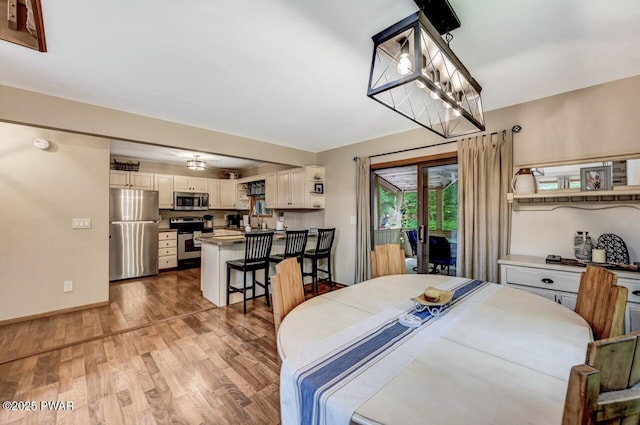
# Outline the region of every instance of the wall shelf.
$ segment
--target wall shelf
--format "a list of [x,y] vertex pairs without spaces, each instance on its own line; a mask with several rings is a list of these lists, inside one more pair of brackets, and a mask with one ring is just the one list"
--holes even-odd
[[513,210],[553,210],[559,208],[600,209],[604,209],[622,206],[628,206],[640,210],[640,190],[635,189],[631,190],[609,190],[591,191],[569,190],[551,190],[528,195],[520,195],[509,193],[507,197],[508,202],[513,203]]

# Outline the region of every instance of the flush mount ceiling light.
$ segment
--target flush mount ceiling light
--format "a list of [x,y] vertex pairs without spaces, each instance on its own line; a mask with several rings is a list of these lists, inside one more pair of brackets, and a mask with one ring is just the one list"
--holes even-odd
[[206,163],[203,161],[198,160],[199,156],[200,155],[194,155],[194,159],[192,160],[188,160],[187,163],[187,168],[193,170],[197,170],[202,171],[200,170],[205,170]]
[[[482,89],[466,68],[449,47],[448,43],[452,37],[448,32],[458,27],[460,22],[446,0],[416,0],[417,5],[425,8],[373,36],[374,48],[367,95],[377,101],[443,137],[448,138],[484,130],[485,126],[480,93]],[[447,33],[447,42],[441,37],[443,33]]]

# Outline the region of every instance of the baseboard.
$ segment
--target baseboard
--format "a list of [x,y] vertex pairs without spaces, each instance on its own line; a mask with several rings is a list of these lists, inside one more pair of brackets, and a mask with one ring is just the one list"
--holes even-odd
[[57,310],[25,316],[10,319],[2,320],[0,322],[0,326],[5,325],[27,321],[37,319],[68,313],[74,312],[87,309],[106,306],[109,305],[109,300],[101,302],[93,303]]

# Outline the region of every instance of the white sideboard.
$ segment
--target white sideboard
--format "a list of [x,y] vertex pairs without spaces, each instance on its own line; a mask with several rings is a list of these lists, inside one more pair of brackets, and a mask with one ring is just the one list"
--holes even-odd
[[[581,273],[585,271],[584,267],[545,263],[545,259],[540,257],[517,255],[509,255],[499,260],[500,270],[500,283],[509,286],[527,291],[547,298],[573,309],[575,308]],[[629,292],[625,317],[625,332],[640,331],[640,272],[613,271],[618,275],[618,284],[627,287]]]

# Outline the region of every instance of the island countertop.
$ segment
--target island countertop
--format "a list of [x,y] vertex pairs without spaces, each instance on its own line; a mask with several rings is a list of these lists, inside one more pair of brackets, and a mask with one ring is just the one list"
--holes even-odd
[[[244,234],[236,234],[210,235],[197,237],[196,240],[206,244],[227,245],[245,242],[245,238]],[[286,235],[284,232],[280,233],[274,232],[274,240],[279,240],[286,239]],[[250,233],[260,233],[273,232],[272,230],[255,230]],[[316,236],[315,234],[311,234],[307,237],[312,238]]]

